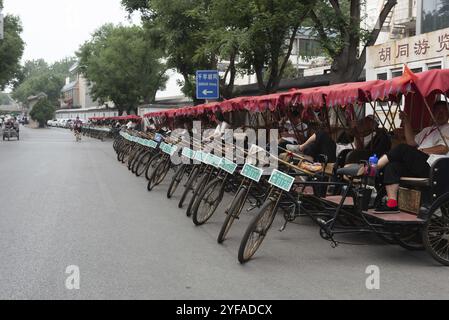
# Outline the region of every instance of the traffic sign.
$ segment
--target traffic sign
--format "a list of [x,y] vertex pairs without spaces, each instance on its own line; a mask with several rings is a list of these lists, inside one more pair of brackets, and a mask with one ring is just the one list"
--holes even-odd
[[202,100],[214,100],[219,99],[219,79],[220,79],[218,71],[214,70],[204,70],[196,72],[196,95],[197,99]]

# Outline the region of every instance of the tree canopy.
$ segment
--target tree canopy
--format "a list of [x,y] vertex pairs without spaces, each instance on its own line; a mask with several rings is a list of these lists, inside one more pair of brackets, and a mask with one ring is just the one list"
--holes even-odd
[[164,88],[167,79],[165,75],[166,65],[163,61],[163,51],[155,46],[150,33],[138,26],[127,27],[108,24],[102,27],[93,34],[92,39],[84,44],[77,53],[79,60],[80,69],[91,84],[91,94],[94,99],[103,102],[112,101],[119,110],[120,114],[124,112],[135,113],[138,105],[142,103],[149,103],[154,101],[157,91]]
[[[25,44],[20,35],[22,31],[22,25],[19,17],[9,15],[4,16],[4,39],[0,41],[0,89],[4,89],[6,85],[12,84],[17,76],[20,69],[20,63],[23,53]],[[0,7],[2,7],[2,3],[0,1]]]
[[47,99],[40,99],[32,109],[30,113],[31,118],[36,121],[38,122],[40,127],[44,127],[46,125],[47,121],[53,119],[54,114],[55,112],[55,108],[53,104]]
[[378,17],[375,27],[371,30],[363,29],[361,25],[362,18],[361,11],[361,5],[367,0],[331,0],[327,1],[318,1],[310,16],[315,29],[323,47],[327,53],[333,60],[331,71],[331,83],[335,83],[357,81],[361,74],[366,63],[366,52],[368,47],[374,45],[378,37],[382,27],[388,15],[397,3],[397,0],[386,0],[384,5]]
[[202,69],[217,69],[220,61],[227,61],[221,81],[223,98],[231,98],[236,74],[256,74],[260,90],[267,93],[276,91],[289,60],[297,31],[307,16],[314,2],[307,0],[185,0],[170,1],[156,0],[151,1],[137,0],[122,0],[122,3],[129,12],[140,11],[147,26],[158,32],[169,59],[169,65],[177,69],[184,77],[184,92],[194,98],[195,71]]
[[61,90],[65,83],[65,79],[71,75],[69,71],[76,61],[76,59],[72,57],[70,58],[66,58],[51,65],[50,65],[42,59],[26,61],[24,65],[20,70],[18,77],[16,88],[13,92],[13,98],[25,104],[28,103],[28,97],[35,95],[41,92],[47,94],[49,102],[54,105],[58,105],[61,94]]
[[168,58],[169,66],[177,69],[184,77],[184,92],[194,98],[195,70],[208,68],[221,69],[223,98],[231,98],[235,77],[239,74],[256,74],[260,93],[269,93],[277,90],[281,79],[285,76],[285,70],[290,68],[288,63],[297,33],[303,27],[312,28],[323,49],[323,53],[332,59],[331,78],[332,83],[358,80],[366,62],[366,48],[374,44],[388,15],[398,0],[386,0],[378,18],[376,26],[371,30],[364,30],[361,25],[362,20],[361,7],[367,0],[174,0],[170,1],[158,0],[122,0],[123,6],[130,12],[139,11],[146,25],[159,40],[158,45],[164,48]]

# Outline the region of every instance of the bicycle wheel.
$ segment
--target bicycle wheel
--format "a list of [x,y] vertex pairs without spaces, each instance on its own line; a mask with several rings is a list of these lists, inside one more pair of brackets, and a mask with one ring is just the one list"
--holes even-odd
[[197,200],[199,195],[202,191],[206,185],[209,178],[209,174],[207,173],[206,172],[196,185],[194,189],[193,195],[190,201],[186,211],[186,215],[187,217],[191,217],[192,215],[192,209],[194,205]]
[[142,175],[145,171],[148,163],[151,159],[153,155],[152,154],[150,151],[147,151],[141,158],[139,161],[139,162],[135,171],[136,176],[138,177],[142,176]]
[[148,191],[152,191],[155,186],[157,186],[161,176],[162,176],[166,166],[166,160],[162,158],[160,158],[157,162],[157,163],[154,170],[153,171],[147,186]]
[[151,179],[152,172],[155,168],[157,164],[158,161],[156,160],[160,159],[161,155],[159,153],[155,153],[157,154],[154,154],[148,163],[145,169],[145,176],[148,181]]
[[449,194],[447,194],[436,201],[429,213],[427,221],[422,232],[424,245],[428,253],[437,261],[445,266],[449,266]]
[[223,188],[228,179],[216,178],[206,185],[202,191],[199,195],[192,209],[192,220],[196,226],[202,225],[208,221],[212,217],[223,198],[224,188]]
[[238,257],[239,262],[243,264],[249,261],[254,255],[262,243],[265,238],[267,233],[271,226],[274,220],[277,210],[277,201],[273,199],[269,199],[261,208],[259,212],[256,217],[254,217],[247,229],[243,237],[239,248]]
[[247,190],[245,188],[241,188],[236,195],[233,200],[229,207],[229,208],[226,212],[226,217],[219,234],[217,240],[218,243],[221,244],[225,241],[227,235],[235,219],[238,219],[241,212],[245,203]]
[[180,183],[184,177],[184,175],[187,169],[187,165],[181,165],[176,172],[173,177],[168,190],[167,193],[167,198],[169,199],[173,198],[172,197],[176,191]]
[[134,174],[136,174],[137,169],[139,164],[140,164],[141,159],[145,156],[148,151],[147,150],[142,148],[138,153],[135,158],[132,164],[131,168],[131,172]]
[[200,171],[199,167],[194,167],[185,186],[185,188],[180,200],[178,204],[178,208],[182,208],[186,199],[188,194],[192,191],[193,191],[194,184],[198,177],[200,173]]

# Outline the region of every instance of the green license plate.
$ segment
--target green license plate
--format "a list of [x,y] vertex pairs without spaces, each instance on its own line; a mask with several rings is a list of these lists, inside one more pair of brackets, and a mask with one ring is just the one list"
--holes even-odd
[[205,162],[204,161],[206,157],[206,154],[205,153],[201,151],[197,151],[194,156],[194,160],[201,162]]
[[182,152],[182,156],[183,156],[189,159],[194,159],[195,153],[196,152],[189,148],[183,148]]
[[242,170],[241,175],[256,182],[259,182],[262,176],[263,172],[263,170],[254,166],[246,163]]
[[295,180],[295,178],[277,170],[274,170],[269,180],[270,184],[279,188],[285,191],[289,192],[291,189]]
[[236,164],[229,160],[225,158],[223,158],[220,164],[219,168],[227,172],[232,175],[233,174],[234,174],[237,168],[237,164]]
[[219,168],[219,166],[222,160],[223,159],[219,157],[211,154],[208,154],[205,161],[206,163],[215,167],[215,168]]

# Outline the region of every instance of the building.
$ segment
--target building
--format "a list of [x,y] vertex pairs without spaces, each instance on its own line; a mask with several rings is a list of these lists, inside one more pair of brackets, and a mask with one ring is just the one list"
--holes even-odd
[[95,107],[102,107],[99,103],[94,101],[90,95],[90,86],[88,82],[79,70],[78,62],[72,66],[70,70],[71,76],[66,79],[66,85],[61,89],[60,109],[87,109]]
[[[302,28],[298,33],[294,41],[292,52],[289,59],[293,66],[293,67],[297,72],[295,76],[297,78],[305,76],[319,75],[328,73],[330,70],[329,62],[325,57],[325,55],[320,43],[315,37],[311,28]],[[255,74],[251,74],[249,75],[237,75],[235,81],[235,86],[241,86],[255,84],[258,82]],[[224,62],[224,67],[226,67],[226,62]]]
[[94,101],[90,94],[90,86],[86,78],[82,74],[79,69],[78,63],[75,63],[70,70],[71,76],[66,79],[66,84],[61,90],[60,109],[56,111],[56,119],[74,119],[78,116],[82,119],[86,120],[91,117],[100,117],[117,116],[118,112],[112,102],[108,102],[102,105],[98,102]]
[[[398,4],[392,13],[388,28],[384,29],[375,46],[370,47],[367,52],[366,80],[389,79],[401,75],[405,63],[415,72],[420,72],[435,69],[442,69],[449,68],[449,0],[398,0]],[[406,30],[400,33],[396,30]],[[379,3],[385,1],[379,0]]]

